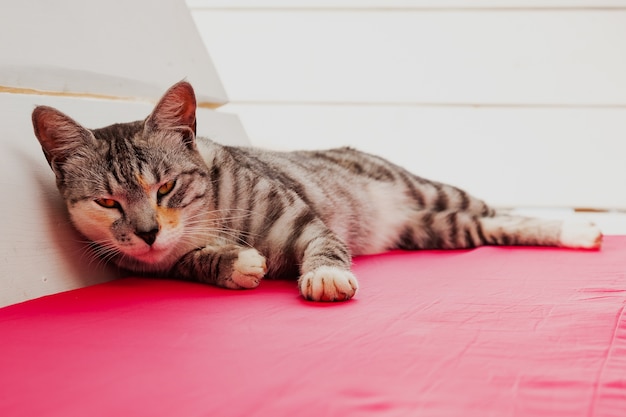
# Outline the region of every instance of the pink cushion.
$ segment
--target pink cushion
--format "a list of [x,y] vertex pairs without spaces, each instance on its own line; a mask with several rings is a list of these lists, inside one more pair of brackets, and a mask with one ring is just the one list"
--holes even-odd
[[362,287],[355,300],[346,303],[316,304],[301,300],[294,281],[264,281],[257,290],[233,291],[192,283],[152,279],[131,278],[67,292],[0,309],[0,416],[220,416],[318,417],[323,416],[509,416],[624,417],[626,411],[626,236],[611,236],[600,252],[544,248],[482,248],[465,251],[398,252],[355,259],[354,269]]

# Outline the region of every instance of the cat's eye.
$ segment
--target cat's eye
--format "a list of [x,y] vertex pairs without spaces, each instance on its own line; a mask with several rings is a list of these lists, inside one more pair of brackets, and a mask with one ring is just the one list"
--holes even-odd
[[170,193],[173,189],[176,183],[174,180],[172,180],[160,186],[157,192],[158,196],[158,197],[162,197]]
[[105,208],[111,208],[109,209],[115,208],[119,208],[120,206],[118,202],[116,200],[107,198],[99,198],[101,199],[96,199],[95,202],[99,205]]

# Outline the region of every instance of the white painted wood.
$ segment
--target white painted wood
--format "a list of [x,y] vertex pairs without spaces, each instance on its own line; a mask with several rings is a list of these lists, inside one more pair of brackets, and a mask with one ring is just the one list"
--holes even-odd
[[402,103],[440,104],[571,105],[620,106],[626,103],[626,53],[622,40],[626,38],[626,10],[573,11],[567,10],[529,11],[525,10],[503,11],[390,11],[226,10],[193,10],[193,16],[221,75],[231,102]]
[[509,108],[487,107],[369,106],[246,105],[228,104],[224,109],[239,115],[254,145],[268,148],[286,150],[351,146],[384,156],[422,176],[460,186],[496,206],[615,208],[626,208],[626,123],[626,109]]
[[459,185],[499,206],[626,208],[625,173],[623,161],[625,153],[626,71],[626,1],[561,0],[550,1],[428,0],[249,1],[189,0],[194,19],[213,57],[231,101],[227,109],[240,115],[254,145],[280,149],[319,148],[349,144],[386,157],[424,176]]
[[0,17],[0,87],[15,87],[58,92],[91,94],[156,99],[169,85],[186,78],[194,84],[200,102],[221,104],[227,101],[223,87],[186,6],[182,0],[160,0],[158,4],[150,0],[110,0],[99,2],[75,0],[2,0]]
[[187,4],[192,8],[244,8],[273,9],[277,8],[288,9],[318,9],[322,8],[337,9],[356,9],[360,10],[369,8],[390,9],[429,8],[462,8],[466,9],[495,8],[586,8],[590,9],[599,8],[607,8],[626,7],[626,1],[622,0],[261,0],[187,0]]
[[[99,261],[91,261],[85,254],[85,246],[68,221],[64,205],[59,196],[54,183],[54,176],[47,164],[38,142],[34,136],[31,121],[31,113],[36,105],[50,105],[56,107],[87,127],[100,127],[116,122],[130,121],[145,118],[153,108],[153,103],[11,94],[0,94],[0,111],[2,122],[0,129],[0,181],[3,191],[2,217],[3,227],[0,237],[0,306],[9,304],[61,291],[93,284],[114,278],[117,274],[113,270],[105,268]],[[244,145],[248,143],[245,132],[236,116],[201,108],[198,114],[198,134],[209,136],[223,143]]]

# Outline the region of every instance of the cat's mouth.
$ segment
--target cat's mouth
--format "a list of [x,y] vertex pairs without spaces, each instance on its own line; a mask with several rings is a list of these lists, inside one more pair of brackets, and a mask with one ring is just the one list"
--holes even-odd
[[176,261],[181,249],[177,237],[175,233],[161,233],[151,245],[138,239],[132,244],[123,249],[124,253],[129,257],[133,259],[137,262],[144,265],[144,267],[161,269],[170,267],[172,263]]
[[152,264],[157,264],[163,262],[167,258],[171,251],[171,250],[167,248],[163,248],[156,246],[149,246],[146,248],[140,249],[127,254],[137,260],[143,263]]

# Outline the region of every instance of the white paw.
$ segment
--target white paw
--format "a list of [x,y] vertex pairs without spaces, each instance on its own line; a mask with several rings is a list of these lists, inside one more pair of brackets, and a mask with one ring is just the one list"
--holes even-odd
[[239,252],[238,259],[234,262],[233,267],[232,279],[235,284],[242,288],[256,288],[267,271],[266,260],[259,252],[254,249],[247,249]]
[[564,221],[561,226],[560,245],[564,247],[591,249],[596,249],[600,248],[602,241],[602,234],[599,228],[592,223],[576,221]]
[[341,301],[350,299],[354,296],[358,288],[358,284],[354,275],[348,270],[335,267],[326,266],[322,266],[302,276],[299,281],[299,286],[301,294],[308,300],[315,301]]

